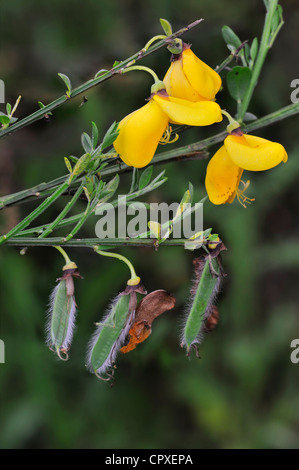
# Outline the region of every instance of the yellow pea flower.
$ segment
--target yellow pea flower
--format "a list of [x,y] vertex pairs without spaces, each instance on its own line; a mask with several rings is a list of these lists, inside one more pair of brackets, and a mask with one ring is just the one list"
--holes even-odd
[[258,137],[243,134],[240,132],[229,134],[224,141],[224,144],[215,154],[210,161],[207,168],[205,184],[208,195],[211,202],[218,205],[233,202],[236,195],[241,204],[245,206],[245,202],[251,200],[243,195],[249,184],[249,180],[247,183],[243,183],[244,187],[240,190],[239,186],[243,170],[256,171],[262,171],[270,169],[282,162],[286,162],[288,158],[287,154],[284,148],[281,144]]
[[141,168],[149,164],[155,154],[158,144],[167,128],[168,124],[168,116],[164,113],[156,102],[151,99],[147,104],[125,117],[118,125],[119,134],[113,144],[116,151],[127,165],[137,168]]
[[183,46],[183,50],[171,64],[163,80],[169,95],[178,98],[189,100],[194,102],[206,100],[214,100],[216,95],[220,88],[222,83],[220,76],[210,67],[198,58],[192,51],[189,45],[185,44]]
[[[164,89],[162,89],[152,94],[148,103],[142,107],[125,117],[118,125],[119,134],[113,144],[116,151],[124,162],[129,166],[141,168],[149,164],[155,153],[159,142],[169,143],[170,132],[167,132],[168,122],[197,126],[204,126],[219,122],[223,119],[220,106],[214,102],[206,101],[196,103],[181,99],[170,97]],[[166,138],[162,137],[166,134]]]

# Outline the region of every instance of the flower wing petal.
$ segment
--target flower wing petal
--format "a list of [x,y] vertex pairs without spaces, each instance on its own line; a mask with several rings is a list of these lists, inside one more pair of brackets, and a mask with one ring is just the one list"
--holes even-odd
[[262,171],[270,169],[276,166],[283,161],[286,162],[288,157],[284,148],[281,144],[258,137],[244,134],[243,136],[229,135],[224,142],[225,147],[232,161],[237,165],[246,170],[253,171]]
[[223,119],[220,106],[216,103],[211,101],[206,101],[192,102],[178,98],[170,97],[172,96],[166,97],[160,96],[157,94],[153,96],[153,100],[158,104],[163,111],[169,118],[172,123],[183,124],[195,126],[203,126],[210,125],[216,122],[220,122]]

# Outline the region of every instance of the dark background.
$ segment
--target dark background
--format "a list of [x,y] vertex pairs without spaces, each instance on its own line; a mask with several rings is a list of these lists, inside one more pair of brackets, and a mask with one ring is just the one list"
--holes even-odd
[[[68,252],[78,265],[85,280],[76,281],[76,296],[79,312],[70,360],[62,364],[44,344],[44,324],[49,294],[61,272],[63,259],[52,248],[33,248],[23,257],[16,248],[2,247],[0,255],[0,293],[1,297],[0,338],[6,342],[6,364],[0,364],[0,448],[98,448],[119,449],[142,448],[297,448],[299,435],[299,366],[290,362],[290,341],[299,337],[299,262],[298,183],[299,169],[298,116],[256,132],[260,136],[283,143],[289,155],[289,161],[268,172],[247,174],[252,182],[247,194],[257,199],[246,210],[238,203],[217,207],[209,203],[205,205],[204,224],[220,234],[228,250],[223,256],[226,278],[218,304],[221,316],[218,330],[206,337],[200,349],[202,359],[187,359],[178,341],[182,313],[191,287],[193,254],[178,248],[162,248],[157,252],[147,249],[122,249],[122,253],[132,259],[148,290],[163,288],[177,296],[177,307],[156,320],[151,337],[131,353],[118,358],[115,384],[112,389],[87,372],[84,366],[87,342],[111,297],[125,287],[128,269],[116,260],[103,259],[86,249],[73,249]],[[49,2],[5,0],[0,5],[0,76],[6,84],[6,100],[13,104],[19,94],[23,96],[16,115],[21,118],[37,109],[37,100],[47,103],[64,93],[64,86],[56,73],[67,73],[75,87],[93,77],[97,70],[111,67],[114,61],[125,59],[140,49],[150,37],[161,33],[159,17],[167,18],[176,30],[202,17],[206,21],[182,37],[199,57],[213,67],[222,62],[228,53],[221,35],[221,27],[226,24],[233,28],[243,40],[260,37],[264,19],[263,0],[217,0],[85,1],[53,0]],[[40,121],[0,141],[0,192],[4,195],[65,174],[63,156],[83,154],[79,138],[83,131],[90,132],[91,121],[96,121],[102,136],[111,123],[144,104],[152,81],[146,74],[138,72],[115,78],[86,93],[87,103],[79,108],[81,98],[75,99],[55,111],[50,123]],[[297,0],[283,1],[285,24],[266,62],[249,110],[260,117],[290,103],[291,81],[298,77],[298,35],[299,9]],[[178,202],[191,180],[197,201],[205,195],[204,178],[207,161],[193,161],[155,167],[155,174],[165,166],[169,181],[145,200]],[[24,204],[1,213],[1,232],[5,232],[35,206]],[[163,49],[140,62],[153,68],[162,78],[168,67],[169,52]],[[217,131],[217,126],[206,129],[193,129],[183,135],[177,145],[198,140]],[[217,96],[222,107],[234,114],[235,109],[225,90]],[[52,220],[63,206],[59,200],[43,220]],[[94,219],[80,235],[94,237]],[[130,177],[122,177],[123,192],[130,187]]]

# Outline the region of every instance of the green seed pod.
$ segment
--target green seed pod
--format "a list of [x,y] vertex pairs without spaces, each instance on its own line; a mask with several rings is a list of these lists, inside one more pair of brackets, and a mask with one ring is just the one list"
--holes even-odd
[[194,259],[196,277],[194,285],[191,291],[192,297],[189,305],[187,314],[184,322],[184,326],[181,339],[181,346],[187,348],[187,355],[190,355],[190,348],[193,347],[197,349],[197,345],[202,341],[205,330],[205,323],[210,316],[212,312],[215,300],[220,288],[222,272],[219,257],[213,258],[209,255]]
[[76,266],[73,262],[70,266],[66,266],[63,272],[63,276],[58,279],[59,283],[54,289],[50,297],[48,316],[48,321],[46,327],[46,341],[50,348],[55,351],[60,359],[64,360],[68,360],[68,351],[71,345],[75,325],[76,309],[76,303],[74,295],[74,285],[73,276],[81,278]]
[[131,310],[129,307],[131,295],[123,295],[123,292],[115,298],[103,320],[103,322],[99,323],[97,329],[92,338],[89,345],[89,349],[87,361],[87,366],[90,371],[95,373],[99,378],[103,378],[102,375],[106,373],[108,376],[108,381],[110,376],[108,371],[112,369],[117,353],[125,340],[135,315],[135,308]]

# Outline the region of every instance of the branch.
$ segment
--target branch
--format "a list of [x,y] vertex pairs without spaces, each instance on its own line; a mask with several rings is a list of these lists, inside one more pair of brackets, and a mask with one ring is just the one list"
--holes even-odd
[[122,69],[128,67],[134,63],[158,50],[169,43],[173,39],[183,34],[199,24],[203,20],[199,19],[169,36],[159,41],[147,50],[141,50],[118,64],[110,70],[102,74],[98,77],[90,80],[86,82],[74,89],[67,95],[65,94],[37,111],[13,124],[0,132],[0,138],[12,133],[43,118],[47,114],[61,106],[67,101],[83,93],[118,74]]

